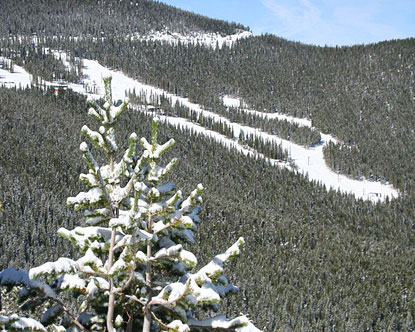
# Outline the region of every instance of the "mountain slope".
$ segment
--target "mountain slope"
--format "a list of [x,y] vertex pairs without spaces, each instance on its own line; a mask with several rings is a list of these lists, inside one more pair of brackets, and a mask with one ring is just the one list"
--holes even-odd
[[[216,113],[267,127],[269,123],[255,119],[246,119],[235,109],[227,110],[223,103],[223,95],[238,97],[256,111],[279,112],[309,119],[318,130],[336,135],[345,144],[340,148],[330,147],[328,157],[332,167],[350,176],[389,180],[402,191],[402,197],[378,205],[354,199],[351,195],[342,195],[293,173],[270,166],[266,161],[246,158],[206,137],[166,125],[161,128],[160,141],[174,136],[178,143],[172,153],[180,158],[174,179],[185,192],[191,190],[195,183],[203,182],[206,189],[200,236],[194,250],[202,263],[241,235],[247,239],[246,250],[233,270],[233,278],[242,291],[225,310],[233,313],[246,312],[266,331],[317,331],[324,330],[353,331],[376,330],[401,331],[413,329],[415,289],[413,284],[415,231],[415,205],[413,157],[415,149],[413,83],[414,39],[387,42],[373,45],[339,48],[322,48],[293,43],[270,35],[247,38],[229,47],[212,49],[201,45],[170,44],[159,41],[134,39],[135,34],[147,34],[152,29],[168,29],[186,34],[205,32],[235,33],[240,27],[181,12],[151,1],[140,1],[132,17],[128,17],[129,2],[102,2],[75,2],[69,13],[69,2],[39,1],[39,5],[22,1],[0,3],[2,19],[0,46],[1,54],[26,67],[39,68],[38,75],[58,78],[62,71],[57,62],[43,52],[44,48],[62,49],[70,54],[96,60],[113,69],[120,69],[130,76],[196,102]],[[68,90],[55,96],[54,92],[41,90],[18,91],[0,88],[0,201],[4,204],[0,216],[0,269],[10,265],[20,267],[38,264],[68,254],[69,248],[54,235],[58,226],[77,224],[78,215],[64,206],[65,198],[80,190],[77,175],[84,167],[77,150],[81,140],[79,129],[87,122],[85,98]],[[148,118],[131,110],[120,125],[120,132],[127,133],[134,131],[145,137],[151,133]],[[131,23],[135,14],[153,18],[142,27]],[[92,7],[97,13],[94,19],[83,11]],[[57,114],[57,123],[50,123],[51,114]],[[80,79],[74,62],[74,81]],[[186,28],[175,27],[173,21],[180,22]],[[75,26],[76,18],[82,18],[82,24]]]
[[17,1],[1,1],[0,6],[0,20],[8,23],[0,27],[0,35],[21,35],[26,36],[35,33],[39,36],[80,37],[90,36],[99,37],[114,36],[123,37],[137,33],[144,34],[154,31],[161,31],[166,30],[172,33],[207,32],[225,35],[233,34],[241,30],[248,30],[243,25],[216,20],[192,13],[180,10],[159,2],[146,0],[122,0],[118,1],[98,0],[89,1],[77,0],[66,1],[52,0],[42,0],[34,2],[29,0],[19,0]]
[[[414,235],[412,221],[415,217],[400,200],[375,205],[332,192],[328,193],[319,186],[286,170],[280,170],[260,160],[249,159],[218,144],[213,140],[163,125],[161,129],[160,140],[175,137],[177,146],[167,158],[174,154],[180,158],[173,180],[186,190],[190,190],[195,182],[202,182],[206,188],[200,235],[194,249],[202,264],[213,254],[242,235],[247,239],[246,250],[234,267],[229,269],[242,292],[227,310],[235,314],[241,311],[249,313],[264,330],[318,330],[335,324],[339,330],[363,330],[371,326],[388,329],[395,322],[404,326],[409,315],[413,315],[415,289],[412,282]],[[0,229],[2,236],[0,243],[2,267],[35,265],[68,253],[65,241],[56,238],[55,230],[61,226],[71,227],[76,224],[79,216],[64,205],[66,198],[78,190],[80,184],[75,175],[85,167],[78,154],[79,128],[85,123],[89,124],[86,114],[85,99],[68,91],[56,98],[52,90],[46,94],[38,90],[18,91],[1,89],[0,113],[2,117],[1,138],[1,155],[9,157],[1,159],[0,198],[4,207],[1,217]],[[126,135],[132,130],[146,136],[151,132],[148,117],[129,110],[119,130]],[[57,124],[48,121],[52,113],[57,115]]]

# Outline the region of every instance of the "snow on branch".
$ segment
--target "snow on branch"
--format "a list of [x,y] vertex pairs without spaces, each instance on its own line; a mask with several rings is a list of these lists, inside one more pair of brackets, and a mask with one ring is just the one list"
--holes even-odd
[[46,328],[39,322],[33,319],[29,318],[21,317],[16,314],[10,316],[6,316],[0,315],[0,330],[5,331],[32,331],[47,332]]
[[94,187],[87,192],[81,192],[75,197],[68,197],[67,202],[67,206],[71,206],[75,205],[78,209],[85,206],[95,205],[102,201],[105,197],[105,195],[102,189],[98,187]]
[[240,237],[225,253],[220,254],[216,256],[196,274],[196,278],[198,278],[197,274],[201,273],[205,273],[208,277],[212,278],[216,278],[217,276],[221,275],[223,271],[224,265],[228,260],[240,254],[240,249],[245,243],[244,238]]
[[226,330],[238,332],[262,332],[254,326],[246,316],[241,316],[231,320],[229,320],[223,315],[219,315],[209,319],[199,321],[194,319],[189,319],[187,324],[191,329],[202,330],[216,330],[221,331]]
[[[148,243],[151,241],[157,241],[157,236],[153,234],[149,233],[144,230],[137,229],[134,235],[126,235],[119,241],[117,243],[114,247],[114,250],[128,246],[132,247],[133,246],[139,244],[143,245]],[[117,219],[113,218],[115,219],[111,219],[111,225],[118,225],[118,223],[116,223]]]
[[181,203],[181,209],[179,209],[183,212],[189,212],[191,208],[203,202],[202,201],[201,194],[203,190],[204,189],[202,184],[198,184],[195,190],[193,190],[191,194],[188,197],[188,198]]
[[[109,242],[111,237],[111,228],[99,227],[89,226],[91,227],[77,227],[70,231],[63,228],[58,229],[58,235],[68,239],[83,252],[90,248],[94,250],[102,251],[109,246]],[[118,231],[117,230],[115,240],[116,242],[120,241],[124,235],[122,232]]]
[[166,166],[160,166],[155,163],[157,162],[151,161],[149,164],[149,168],[150,170],[148,176],[148,181],[156,183],[160,181],[160,179],[168,174],[177,162],[177,158],[173,158]]
[[25,270],[17,270],[12,267],[10,267],[0,272],[0,285],[3,286],[12,286],[10,287],[21,285],[28,285],[30,282],[29,276]]
[[[99,132],[91,130],[87,125],[84,125],[81,130],[81,132],[85,135],[91,140],[95,147],[102,149],[105,149],[106,147],[105,141],[103,135],[103,131],[105,134],[105,128],[101,126],[100,130]],[[101,128],[103,128],[103,130],[101,130]]]
[[88,167],[95,173],[99,170],[99,166],[92,155],[86,142],[82,142],[80,145],[80,150],[83,156],[83,157],[87,163]]
[[[57,233],[68,240],[84,254],[78,260],[60,258],[55,262],[48,262],[27,272],[10,268],[0,273],[0,285],[9,287],[24,286],[19,295],[23,301],[34,294],[37,298],[36,306],[42,309],[40,322],[16,316],[0,316],[0,330],[27,331],[46,331],[45,326],[50,330],[63,332],[66,328],[52,324],[63,313],[73,322],[69,330],[79,329],[86,331],[85,325],[92,330],[113,332],[120,331],[132,331],[133,326],[143,325],[143,332],[177,331],[184,332],[209,330],[214,331],[259,332],[245,315],[229,321],[223,314],[206,320],[194,320],[197,310],[218,309],[220,302],[228,293],[238,291],[224,275],[224,266],[232,258],[238,255],[245,239],[240,238],[225,252],[214,257],[210,262],[195,273],[189,273],[198,263],[196,256],[191,252],[183,248],[183,243],[194,243],[194,232],[198,229],[201,195],[204,187],[200,183],[185,199],[181,190],[176,190],[174,183],[160,184],[160,180],[172,170],[178,159],[174,158],[164,167],[159,164],[159,157],[175,144],[174,138],[161,145],[157,143],[159,120],[156,116],[152,124],[151,145],[144,137],[139,141],[145,149],[141,156],[137,155],[138,136],[134,133],[129,136],[129,146],[118,163],[114,160],[117,149],[114,123],[127,106],[127,101],[117,106],[113,104],[111,93],[111,78],[104,78],[106,103],[101,106],[95,103],[90,104],[89,115],[102,122],[97,132],[84,125],[81,132],[106,154],[108,163],[100,167],[94,158],[86,142],[81,143],[80,150],[89,168],[88,172],[80,175],[80,180],[88,185],[88,189],[68,198],[66,203],[77,210],[85,207],[85,222],[71,230],[60,228]],[[76,314],[72,315],[57,296],[63,290],[77,295],[83,294],[83,301]],[[48,281],[42,283],[39,277]]]
[[62,257],[55,262],[48,262],[38,267],[29,270],[29,278],[32,280],[44,275],[60,275],[64,273],[75,273],[79,271],[79,266],[77,262],[71,259]]
[[111,105],[110,114],[112,119],[116,119],[124,112],[127,107],[128,103],[128,100],[125,100],[121,105],[117,106],[115,106]]
[[26,270],[17,270],[12,267],[0,272],[0,286],[12,287],[21,286],[34,289],[39,291],[43,295],[52,299],[56,299],[56,294],[49,285],[37,279],[31,281],[29,275]]

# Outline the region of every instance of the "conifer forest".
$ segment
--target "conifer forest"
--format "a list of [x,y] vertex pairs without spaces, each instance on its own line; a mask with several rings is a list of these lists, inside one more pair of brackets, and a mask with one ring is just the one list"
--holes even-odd
[[[374,44],[338,47],[322,47],[293,42],[268,34],[237,39],[231,45],[173,42],[148,37],[156,33],[193,38],[211,34],[221,38],[250,31],[248,27],[193,14],[156,1],[60,0],[0,1],[0,156],[0,331],[8,331],[5,319],[15,313],[42,321],[49,331],[141,331],[147,323],[153,331],[415,331],[415,75],[415,39],[393,40]],[[235,132],[230,122],[250,127],[310,149],[322,144],[323,132],[337,139],[323,146],[325,163],[332,171],[358,181],[367,180],[392,185],[400,195],[379,200],[364,199],[333,189],[296,170],[289,150],[256,136]],[[108,292],[91,297],[73,287],[52,304],[41,302],[30,292],[6,283],[6,271],[23,269],[58,289],[63,281],[40,267],[63,258],[89,266],[93,275],[107,276],[111,284]],[[95,60],[107,68],[173,95],[183,97],[228,121],[221,124],[163,96],[148,99],[138,91],[129,91],[128,102],[107,99],[109,92],[92,102],[90,98],[65,86],[84,82],[84,59]],[[90,243],[80,246],[79,231],[84,225],[117,228],[132,244],[117,244],[116,249]],[[199,132],[158,120],[155,114],[188,120],[265,157],[248,156]],[[101,180],[113,189],[129,185],[131,178],[144,184],[131,185],[133,196],[121,204],[102,191],[90,207],[77,194],[99,186]],[[166,207],[154,220],[156,231],[133,216],[136,228],[126,225],[127,210],[138,213],[138,197],[145,192],[147,203]],[[241,99],[248,109],[269,114],[278,113],[311,121],[311,127],[259,115],[222,103],[225,96]],[[2,81],[2,72],[14,73],[18,67],[31,74],[31,86],[25,88]],[[114,328],[90,317],[107,317],[100,304],[115,296]],[[118,181],[96,169],[88,154],[91,149],[98,164],[123,167]],[[112,253],[127,265],[106,271],[96,261]],[[200,272],[219,290],[216,298],[192,294],[189,289],[207,289]],[[216,327],[203,322],[219,313],[231,319]],[[117,145],[113,142],[112,120],[102,115],[111,108],[115,109]],[[132,284],[142,291],[122,297],[117,296]],[[84,305],[88,308],[79,318],[68,317],[68,312],[77,311]],[[60,50],[69,56],[66,64],[50,50]],[[276,167],[270,159],[288,163],[292,168]],[[207,266],[220,260],[220,269],[211,273]],[[168,169],[165,173],[154,166],[156,162]],[[78,274],[87,283],[94,277]],[[174,303],[165,299],[179,293]],[[177,223],[167,221],[174,213]],[[44,82],[59,82],[59,88]],[[143,250],[153,244],[153,253]],[[174,148],[162,144],[175,141]],[[57,301],[66,302],[65,310]],[[180,193],[170,185],[174,182]]]

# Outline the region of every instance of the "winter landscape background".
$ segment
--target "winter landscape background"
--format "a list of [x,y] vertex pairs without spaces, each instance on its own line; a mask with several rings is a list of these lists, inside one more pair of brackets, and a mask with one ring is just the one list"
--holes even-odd
[[55,232],[60,227],[75,227],[80,215],[65,206],[66,198],[82,189],[78,176],[84,167],[78,152],[81,125],[88,123],[86,100],[103,97],[102,77],[112,73],[115,99],[129,98],[133,108],[120,121],[119,132],[126,135],[134,131],[140,136],[150,136],[151,116],[157,113],[161,120],[160,139],[174,138],[178,144],[168,157],[179,156],[177,171],[171,178],[188,192],[200,181],[206,188],[198,238],[192,248],[203,264],[244,235],[246,242],[244,252],[228,270],[241,292],[225,305],[225,312],[234,315],[244,311],[263,331],[356,330],[374,330],[407,331],[412,329],[415,310],[413,278],[414,204],[414,45],[413,38],[358,46],[333,48],[312,46],[291,42],[272,35],[253,36],[244,26],[206,18],[155,2],[143,1],[130,2],[72,2],[67,4],[56,1],[1,3],[1,25],[0,92],[1,127],[0,192],[1,211],[0,270],[10,266],[28,268],[65,255],[78,256]]

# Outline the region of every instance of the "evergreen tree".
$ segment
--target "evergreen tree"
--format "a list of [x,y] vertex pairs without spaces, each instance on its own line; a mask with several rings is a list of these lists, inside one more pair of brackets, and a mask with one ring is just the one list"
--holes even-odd
[[[84,125],[81,132],[89,138],[94,147],[102,151],[107,160],[105,165],[99,166],[86,142],[81,143],[80,150],[89,168],[88,173],[80,175],[80,180],[86,184],[87,190],[67,199],[67,204],[78,210],[83,209],[85,218],[81,225],[72,230],[60,228],[57,234],[68,239],[83,255],[77,260],[62,257],[54,262],[48,262],[29,271],[7,269],[0,273],[0,284],[11,289],[15,286],[23,287],[18,294],[21,307],[35,311],[39,319],[35,320],[14,315],[8,316],[0,315],[0,329],[46,331],[45,325],[56,331],[79,329],[87,331],[199,331],[204,330],[259,331],[244,315],[229,321],[223,314],[207,319],[199,319],[199,310],[218,310],[221,299],[230,293],[237,291],[236,287],[229,283],[223,272],[225,263],[238,254],[245,241],[242,237],[224,253],[218,255],[209,263],[197,271],[192,272],[198,263],[195,255],[184,248],[184,244],[194,242],[194,233],[197,229],[203,185],[199,184],[186,199],[180,190],[176,190],[174,183],[161,183],[175,165],[177,159],[173,159],[165,166],[160,166],[160,157],[175,144],[173,138],[161,145],[157,143],[158,119],[153,119],[151,143],[144,138],[139,141],[136,134],[130,135],[128,148],[117,163],[118,149],[115,127],[118,118],[127,107],[127,101],[115,107],[111,98],[111,78],[105,78],[105,102],[103,106],[92,102],[88,114],[102,123],[97,132]],[[62,301],[58,295],[66,291],[80,298],[82,303],[74,314]],[[138,142],[145,150],[139,155]],[[70,319],[59,319],[62,315]]]

